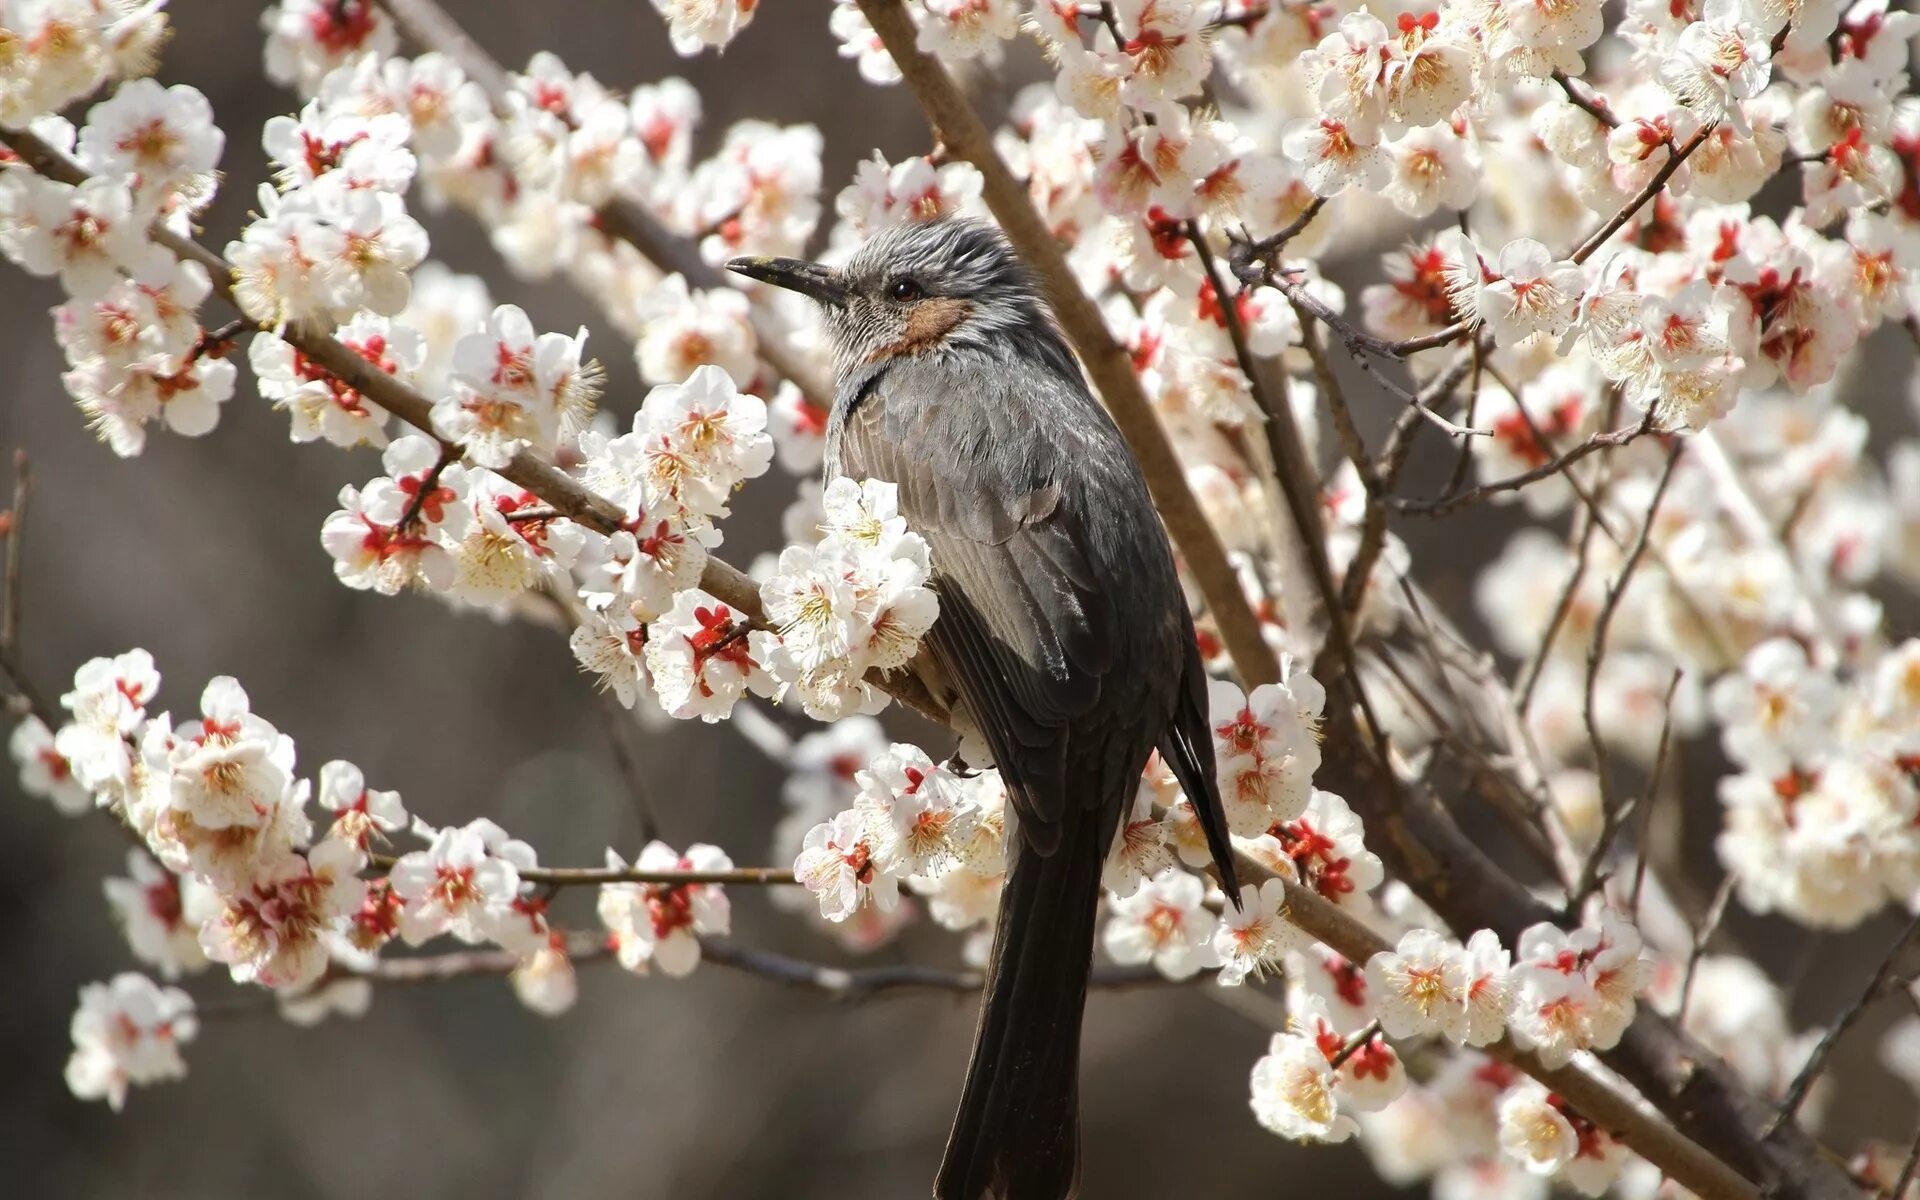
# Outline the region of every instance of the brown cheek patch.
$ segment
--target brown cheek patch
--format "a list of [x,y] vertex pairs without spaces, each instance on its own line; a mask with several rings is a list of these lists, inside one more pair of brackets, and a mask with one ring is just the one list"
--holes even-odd
[[918,353],[936,346],[972,312],[971,301],[954,297],[937,297],[919,302],[909,311],[906,327],[900,339],[876,350],[869,357],[869,361],[879,361],[893,357]]

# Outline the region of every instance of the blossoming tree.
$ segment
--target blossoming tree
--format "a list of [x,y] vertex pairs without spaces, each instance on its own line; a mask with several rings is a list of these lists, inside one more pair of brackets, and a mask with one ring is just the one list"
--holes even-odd
[[[0,8],[0,254],[68,296],[51,314],[67,394],[114,454],[137,456],[155,436],[216,437],[228,405],[271,404],[293,441],[362,449],[314,539],[343,587],[560,624],[585,677],[641,722],[732,721],[788,771],[787,813],[763,847],[647,844],[633,861],[556,868],[491,819],[435,829],[347,760],[311,765],[230,676],[206,682],[195,715],[141,648],[85,661],[54,700],[19,665],[19,546],[28,488],[15,490],[0,637],[21,786],[69,815],[119,823],[137,844],[104,890],[140,968],[80,989],[68,1086],[120,1109],[131,1088],[181,1078],[202,1021],[180,978],[221,968],[299,1022],[363,1010],[384,982],[498,973],[536,1013],[563,1014],[584,961],[680,978],[709,962],[840,994],[978,986],[969,968],[834,970],[732,940],[730,889],[775,888],[848,948],[870,949],[921,910],[975,963],[1002,882],[1004,793],[980,746],[891,742],[873,716],[894,700],[946,722],[910,667],[939,610],[932,563],[884,480],[816,481],[832,390],[809,312],[787,293],[740,292],[716,267],[733,254],[845,254],[876,228],[964,211],[995,218],[1034,268],[1095,385],[1147,471],[1199,612],[1222,793],[1244,888],[1236,907],[1218,892],[1192,806],[1156,761],[1110,855],[1098,985],[1199,983],[1272,1034],[1247,1063],[1250,1117],[1287,1139],[1362,1142],[1385,1178],[1451,1195],[1911,1196],[1920,1154],[1812,1125],[1831,1049],[1870,1005],[1912,984],[1907,930],[1824,1029],[1794,1031],[1775,981],[1713,941],[1728,904],[1821,932],[1920,907],[1920,649],[1885,616],[1888,591],[1920,584],[1920,442],[1893,442],[1835,396],[1877,329],[1920,342],[1920,102],[1906,93],[1918,19],[1879,0],[1384,0],[839,0],[819,13],[864,78],[929,117],[930,153],[824,180],[818,131],[743,121],[694,154],[702,97],[677,78],[613,89],[542,52],[514,72],[488,59],[428,0],[285,0],[265,12],[265,71],[293,109],[258,131],[272,179],[221,179],[227,136],[201,91],[148,79],[169,27],[161,0],[4,0]],[[594,415],[604,376],[586,344],[431,261],[429,225],[450,208],[479,219],[508,269],[576,285],[652,384],[626,430]],[[1407,528],[1476,520],[1502,505],[1525,518],[1471,599],[1492,640],[1477,646],[1429,592]],[[1651,818],[1682,803],[1670,761],[1687,741],[1719,745],[1717,900],[1691,912]],[[795,476],[783,550],[743,572],[722,559],[732,498]],[[753,30],[751,0],[654,0],[681,55],[716,53]],[[195,223],[219,186],[258,186],[255,217],[220,243]],[[597,888],[596,929],[549,912],[561,890]],[[1045,51],[1046,76],[1016,89],[1005,55],[1022,42]],[[1335,252],[1371,266],[1356,297],[1319,270]],[[821,723],[798,740],[767,735],[769,704]],[[1006,89],[1007,124],[985,126],[967,90]],[[1462,831],[1469,818],[1505,827],[1498,855]],[[1405,470],[1419,449],[1447,464],[1430,486]]]

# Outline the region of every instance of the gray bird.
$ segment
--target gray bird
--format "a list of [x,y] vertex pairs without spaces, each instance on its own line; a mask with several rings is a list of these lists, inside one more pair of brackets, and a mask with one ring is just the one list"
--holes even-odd
[[1056,1200],[1076,1194],[1079,1175],[1077,1084],[1079,1044],[1103,863],[1151,752],[1157,747],[1196,807],[1229,895],[1235,895],[1206,712],[1207,682],[1170,548],[1139,468],[1120,432],[1086,386],[1080,368],[1025,267],[997,230],[976,221],[947,219],[895,227],[871,238],[842,269],[785,258],[735,258],[730,270],[807,295],[817,303],[832,342],[839,381],[827,433],[827,475],[892,481],[907,524],[929,542],[940,614],[924,645],[942,687],[979,729],[1001,773],[1011,802],[1009,867],[964,1091],[934,1188],[938,1200]]

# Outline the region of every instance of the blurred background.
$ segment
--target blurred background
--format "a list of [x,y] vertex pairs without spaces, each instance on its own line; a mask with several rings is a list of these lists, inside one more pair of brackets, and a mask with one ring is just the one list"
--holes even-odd
[[[607,962],[581,966],[579,1006],[557,1021],[530,1014],[499,978],[382,990],[367,1016],[299,1030],[261,1006],[209,1016],[188,1052],[187,1081],[134,1092],[123,1115],[71,1098],[61,1078],[77,988],[134,967],[99,891],[102,876],[125,873],[126,842],[106,820],[67,820],[23,796],[9,771],[0,787],[0,959],[7,967],[0,1052],[0,1178],[20,1197],[465,1196],[896,1197],[926,1194],[962,1073],[975,1010],[972,998],[913,994],[845,1004],[710,966],[683,982],[629,976]],[[615,766],[603,711],[557,634],[453,613],[431,599],[354,593],[336,584],[316,534],[340,487],[376,473],[374,455],[289,443],[285,419],[254,395],[246,372],[214,435],[194,441],[156,432],[142,458],[121,461],[91,437],[57,382],[62,364],[45,310],[62,299],[54,283],[0,270],[0,449],[26,448],[38,482],[27,526],[24,665],[43,691],[57,695],[83,660],[140,645],[154,652],[164,679],[159,707],[191,713],[209,676],[238,675],[260,713],[297,741],[303,774],[345,757],[436,826],[490,815],[556,865],[595,865],[608,845],[630,858],[639,846],[636,802]],[[1083,1052],[1087,1197],[1391,1196],[1353,1146],[1306,1150],[1261,1131],[1246,1107],[1246,1075],[1267,1033],[1189,987],[1096,995]],[[826,134],[826,203],[874,148],[894,159],[928,149],[926,124],[904,91],[870,89],[835,51],[821,4],[768,4],[723,57],[676,58],[648,5],[470,0],[451,7],[473,35],[511,67],[542,47],[617,90],[678,73],[706,102],[700,154],[742,117],[818,125]],[[257,134],[265,118],[299,106],[261,76],[257,4],[203,0],[180,5],[158,77],[204,90],[227,134],[224,192],[205,217],[205,241],[218,248],[240,229],[265,168]],[[642,740],[650,807],[669,843],[718,842],[741,864],[761,863],[779,807],[779,774],[731,729],[692,722]],[[541,329],[588,327],[610,377],[606,404],[624,419],[641,395],[628,347],[566,286],[512,281],[470,221],[424,215],[439,261],[487,276],[497,300],[526,306]],[[1801,1021],[1823,1020],[1871,969],[1894,929],[1885,919],[1842,937],[1776,937],[1762,960],[1792,984]],[[1840,1129],[1905,1138],[1911,1096],[1869,1066],[1883,1020],[1870,1019],[1842,1049],[1838,1069],[1857,1081],[1834,1115]],[[1470,580],[1512,526],[1485,511],[1433,529],[1453,548],[1429,583],[1456,619],[1471,623]],[[836,962],[839,951],[751,888],[734,890],[735,935],[744,942]],[[777,471],[745,491],[726,530],[732,562],[776,546],[788,481]],[[959,940],[923,926],[877,953],[875,960],[958,964]],[[1696,754],[1686,837],[1703,865],[1715,817],[1709,756]],[[1900,387],[1869,404],[1878,439],[1911,426]],[[213,1010],[246,996],[214,969],[185,985]],[[1906,379],[1912,349],[1882,339],[1867,378]],[[561,924],[589,925],[592,895],[567,892],[555,907]],[[1751,951],[1773,927],[1734,916],[1729,936]],[[1005,70],[1019,83],[1037,64],[1016,56]]]

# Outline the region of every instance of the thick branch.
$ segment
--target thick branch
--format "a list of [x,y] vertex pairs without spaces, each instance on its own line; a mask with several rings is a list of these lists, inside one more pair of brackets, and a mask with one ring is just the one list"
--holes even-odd
[[1279,679],[1279,668],[1217,533],[1206,518],[1125,351],[1115,342],[1099,311],[1072,275],[1060,245],[992,144],[992,136],[941,62],[916,49],[916,28],[899,0],[859,0],[862,10],[900,68],[944,146],[955,157],[972,163],[982,174],[984,200],[1026,262],[1035,270],[1063,327],[1142,468],[1160,514],[1203,595],[1240,677],[1249,686]]

